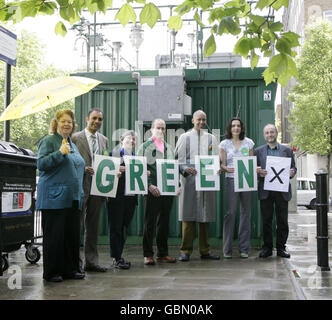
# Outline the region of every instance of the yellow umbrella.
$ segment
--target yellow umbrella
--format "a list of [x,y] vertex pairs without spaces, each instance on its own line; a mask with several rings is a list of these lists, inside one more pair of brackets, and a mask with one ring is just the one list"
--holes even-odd
[[2,121],[20,118],[38,112],[43,111],[49,108],[54,107],[68,100],[88,92],[89,91],[102,82],[100,81],[86,77],[72,76],[64,76],[43,81],[28,88],[20,93],[2,113],[0,119]]

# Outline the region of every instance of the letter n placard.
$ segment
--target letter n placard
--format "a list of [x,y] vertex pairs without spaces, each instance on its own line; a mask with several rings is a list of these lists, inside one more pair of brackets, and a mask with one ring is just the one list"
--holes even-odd
[[179,170],[178,161],[176,160],[160,159],[156,159],[157,173],[157,186],[160,191],[160,195],[176,195],[178,191],[179,187]]
[[234,192],[254,191],[258,190],[257,189],[257,175],[256,171],[257,165],[257,161],[256,156],[249,156],[245,157],[233,157],[234,165]]
[[147,162],[146,157],[138,156],[124,156],[124,160],[126,169],[125,174],[126,172],[125,193],[126,195],[137,194],[148,194],[147,181]]
[[99,155],[95,155],[94,167],[93,168],[95,173],[92,177],[91,191],[91,195],[94,195],[108,197],[116,197],[117,188],[118,184],[118,178],[117,174],[119,173],[120,162],[120,158]]

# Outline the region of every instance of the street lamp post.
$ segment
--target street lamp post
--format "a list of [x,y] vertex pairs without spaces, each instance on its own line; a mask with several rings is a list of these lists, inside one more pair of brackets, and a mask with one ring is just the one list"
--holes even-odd
[[114,49],[116,56],[116,71],[119,71],[120,63],[120,50],[123,45],[123,44],[124,43],[116,41],[118,42],[112,42],[112,46]]
[[130,39],[132,46],[136,48],[136,69],[140,68],[139,67],[139,49],[144,39],[143,36],[144,29],[143,31],[141,25],[136,24],[135,23],[131,29]]

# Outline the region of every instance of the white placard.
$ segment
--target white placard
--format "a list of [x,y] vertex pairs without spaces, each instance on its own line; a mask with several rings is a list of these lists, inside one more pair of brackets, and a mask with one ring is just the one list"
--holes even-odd
[[216,172],[220,169],[219,156],[201,156],[195,155],[195,168],[197,172],[196,179],[195,178],[196,186],[196,191],[211,191],[220,190],[220,177]]
[[244,157],[233,157],[234,167],[234,192],[254,191],[258,190],[257,189],[257,175],[256,171],[257,165],[257,161],[256,156],[248,156]]
[[264,187],[265,190],[284,192],[288,192],[289,188],[291,158],[285,157],[267,156],[266,165],[267,175],[265,176]]
[[116,197],[118,182],[118,176],[120,165],[121,159],[116,157],[112,157],[100,155],[95,155],[94,163],[93,168],[95,173],[92,177],[91,191],[91,195],[110,197],[114,198]]
[[126,171],[125,195],[138,194],[148,194],[147,179],[147,161],[146,157],[138,156],[124,156],[123,158],[125,163]]
[[161,195],[177,195],[179,188],[179,166],[177,160],[161,159],[156,159],[157,177],[157,186],[159,190]]

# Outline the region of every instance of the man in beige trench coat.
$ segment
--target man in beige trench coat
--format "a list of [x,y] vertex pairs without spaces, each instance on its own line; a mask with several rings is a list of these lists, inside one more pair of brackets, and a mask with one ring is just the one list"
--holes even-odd
[[196,191],[195,186],[195,175],[197,174],[194,161],[196,155],[218,155],[218,143],[216,137],[204,130],[206,123],[206,114],[201,110],[197,110],[193,115],[192,122],[194,126],[191,130],[181,135],[177,143],[175,150],[179,165],[181,176],[181,185],[182,191],[179,198],[179,221],[182,221],[182,241],[179,260],[184,262],[189,260],[193,250],[193,242],[195,238],[196,221],[198,224],[199,251],[202,259],[210,259],[217,260],[221,257],[210,253],[209,232],[209,222],[214,222],[216,217],[216,191]]

